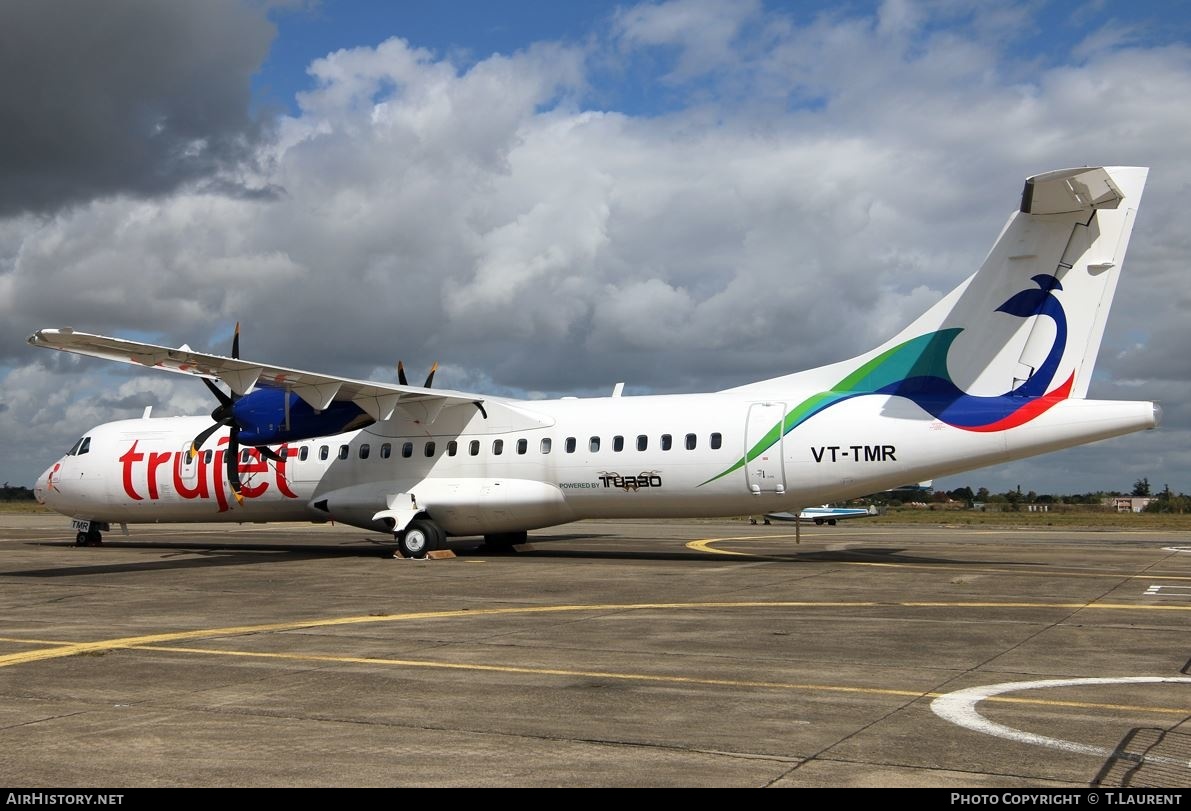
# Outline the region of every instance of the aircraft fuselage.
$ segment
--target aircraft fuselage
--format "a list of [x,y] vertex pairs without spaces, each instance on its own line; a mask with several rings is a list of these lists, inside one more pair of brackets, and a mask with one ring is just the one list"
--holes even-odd
[[[72,517],[98,522],[217,521],[241,522],[333,520],[384,532],[388,527],[376,512],[409,499],[453,535],[524,530],[587,518],[744,515],[794,509],[869,493],[909,481],[972,468],[1154,426],[1157,418],[1151,403],[1064,401],[1023,427],[996,433],[971,432],[949,426],[887,396],[860,397],[822,413],[786,433],[783,417],[801,397],[759,399],[731,391],[712,394],[532,401],[488,401],[486,418],[477,411],[453,408],[429,426],[397,418],[347,433],[273,447],[285,461],[273,462],[246,448],[240,456],[243,504],[234,499],[223,474],[227,432],[215,434],[193,460],[188,450],[192,438],[210,423],[207,417],[150,418],[107,423],[88,433],[85,452],[66,455],[40,477],[35,491],[48,506]],[[783,427],[770,447],[746,459],[778,424]]]

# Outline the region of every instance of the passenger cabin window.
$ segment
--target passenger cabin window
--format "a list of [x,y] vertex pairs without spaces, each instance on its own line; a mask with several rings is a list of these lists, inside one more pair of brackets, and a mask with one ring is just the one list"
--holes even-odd
[[661,449],[664,451],[669,451],[672,446],[672,436],[668,434],[663,434],[661,437]]
[[638,451],[643,451],[647,450],[648,446],[648,437],[645,435],[638,435],[636,443],[636,447]]
[[614,452],[619,452],[623,451],[624,447],[624,437],[619,435],[613,437],[613,448]]
[[594,436],[589,438],[589,451],[594,453],[599,451],[600,447],[600,437]]
[[248,449],[243,449],[240,454],[240,460],[241,464],[248,464],[250,454]]
[[370,445],[366,443],[359,445],[358,455],[359,459],[364,460],[369,458],[370,452]]
[[319,453],[319,461],[327,461],[329,454],[329,449],[327,445],[322,445],[324,446],[320,446]]
[[469,444],[469,455],[473,456],[477,456],[479,452],[480,448],[480,442],[477,440],[472,440]]
[[210,449],[204,452],[204,463],[209,465],[212,463],[213,453]]
[[522,455],[527,452],[528,444],[528,439],[522,438],[518,439],[516,447],[518,455]]
[[458,448],[458,443],[454,440],[450,440],[447,445],[447,454],[452,457],[456,456]]
[[298,457],[300,461],[307,461],[309,454],[310,446],[302,446],[299,450]]
[[540,452],[543,454],[550,454],[552,446],[552,442],[551,438],[543,438],[540,443]]
[[338,456],[339,460],[344,460],[348,459],[350,450],[348,444],[342,444],[339,449]]
[[436,443],[433,441],[426,441],[424,448],[424,455],[427,457],[433,457],[436,449]]
[[577,445],[575,437],[567,437],[565,443],[565,447],[566,453],[574,453]]
[[493,441],[492,450],[494,455],[501,455],[503,451],[503,446],[504,444],[502,439],[497,439]]
[[696,435],[692,433],[685,436],[685,448],[688,450],[694,450],[696,447]]
[[391,443],[383,443],[380,449],[380,457],[383,459],[387,459],[391,457],[391,453],[392,449]]
[[408,441],[403,443],[401,451],[401,456],[404,458],[409,458],[412,456],[413,448],[413,443]]
[[722,437],[720,433],[716,432],[711,434],[710,441],[710,447],[713,449],[720,449],[722,445]]

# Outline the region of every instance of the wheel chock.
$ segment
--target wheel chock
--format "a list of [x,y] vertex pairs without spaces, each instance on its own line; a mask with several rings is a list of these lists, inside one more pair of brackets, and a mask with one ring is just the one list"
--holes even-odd
[[[422,560],[432,560],[451,559],[457,557],[455,553],[447,548],[443,550],[435,550],[428,552]],[[405,558],[398,549],[394,548],[391,553],[385,556],[391,559],[404,560],[410,558]]]

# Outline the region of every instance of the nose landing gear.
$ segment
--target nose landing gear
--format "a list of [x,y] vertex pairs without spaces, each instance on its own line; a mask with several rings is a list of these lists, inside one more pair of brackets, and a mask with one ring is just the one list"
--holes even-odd
[[102,535],[100,530],[94,528],[87,531],[81,531],[76,534],[76,546],[102,546]]

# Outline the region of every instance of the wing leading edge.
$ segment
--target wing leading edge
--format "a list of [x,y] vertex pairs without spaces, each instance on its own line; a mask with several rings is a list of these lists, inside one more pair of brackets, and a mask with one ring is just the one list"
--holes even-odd
[[221,381],[239,396],[256,387],[290,390],[317,411],[322,411],[335,402],[352,402],[376,421],[388,420],[396,411],[411,419],[426,423],[433,422],[444,408],[465,405],[482,408],[482,403],[488,398],[463,392],[357,380],[222,356],[197,352],[186,346],[174,348],[63,329],[41,329],[27,339],[30,345]]

